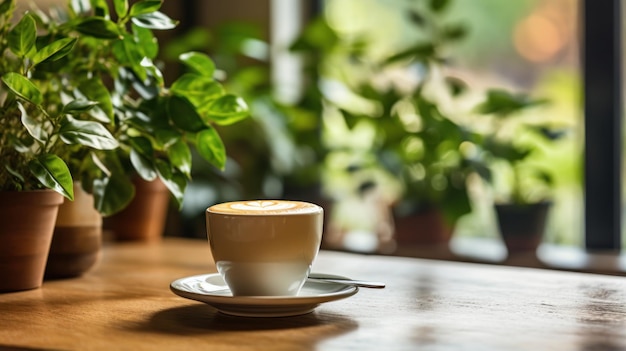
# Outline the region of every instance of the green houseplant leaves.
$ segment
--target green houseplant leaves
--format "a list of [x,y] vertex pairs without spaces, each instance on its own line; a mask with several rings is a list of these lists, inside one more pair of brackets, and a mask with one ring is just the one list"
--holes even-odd
[[10,50],[19,57],[25,57],[32,51],[35,45],[36,35],[36,26],[35,21],[32,16],[27,15],[22,18],[12,30],[8,32],[8,42]]
[[[490,118],[492,134],[485,137],[481,145],[490,162],[507,166],[511,173],[510,188],[504,199],[498,200],[513,204],[522,205],[544,201],[549,198],[553,182],[552,175],[543,168],[530,167],[526,164],[531,156],[539,150],[536,143],[541,142],[553,142],[566,135],[562,130],[548,126],[530,123],[522,118],[523,112],[529,109],[546,104],[548,100],[531,98],[528,94],[517,94],[501,89],[490,89],[487,93],[484,101],[476,106],[476,111],[484,118]],[[534,137],[532,143],[522,143],[509,136],[504,136],[503,130],[515,130],[519,133],[525,133]],[[485,178],[489,183],[493,183],[492,177]]]
[[[1,23],[0,36],[6,38],[1,47],[4,59],[0,65],[0,70],[2,85],[1,89],[9,94],[2,105],[4,131],[0,140],[2,147],[2,158],[7,161],[0,176],[4,188],[22,190],[48,188],[57,191],[69,199],[73,199],[73,180],[71,172],[65,160],[61,157],[63,144],[71,144],[80,147],[103,150],[116,148],[118,144],[110,132],[98,122],[76,120],[71,115],[79,115],[98,103],[72,100],[65,106],[60,91],[50,88],[60,82],[59,77],[50,75],[44,69],[40,71],[37,66],[62,59],[71,53],[77,38],[60,37],[52,41],[46,37],[47,33],[38,36],[35,15],[28,14],[23,16],[13,28],[8,20],[14,8],[13,0],[4,0],[0,8],[4,11],[1,15],[5,21]],[[11,118],[16,118],[20,123],[12,122]],[[6,56],[10,50],[15,56]]]
[[44,186],[60,193],[72,201],[73,198],[73,181],[68,168],[64,161],[57,156],[52,154],[43,154],[31,160],[28,165],[31,171]]
[[1,79],[9,90],[20,98],[25,100],[35,105],[40,105],[43,101],[43,97],[41,93],[37,87],[27,78],[19,74],[13,72],[9,72],[4,74]]
[[[111,77],[116,88],[108,92],[100,83],[83,82],[79,88],[85,100],[100,102],[87,112],[98,120],[104,122],[104,116],[111,116],[114,126],[111,131],[117,136],[120,146],[117,150],[108,152],[103,162],[112,175],[123,171],[127,178],[116,178],[106,175],[104,171],[100,174],[102,179],[94,189],[98,209],[104,213],[113,213],[123,206],[126,199],[122,194],[111,194],[124,191],[129,187],[132,177],[137,176],[148,181],[158,178],[164,183],[180,206],[187,183],[191,177],[193,148],[205,160],[218,169],[224,168],[226,158],[223,143],[213,125],[227,123],[231,124],[247,117],[248,109],[245,102],[232,95],[228,95],[222,86],[214,77],[215,65],[208,55],[196,52],[183,53],[179,60],[188,68],[188,72],[177,78],[170,87],[165,86],[161,72],[152,60],[157,59],[159,46],[151,30],[161,30],[173,28],[177,23],[159,11],[162,1],[143,0],[130,4],[124,0],[115,0],[112,6],[118,16],[116,22],[105,16],[100,20],[82,24],[78,31],[90,39],[78,45],[96,51],[92,54],[110,61],[108,71],[102,73]],[[108,8],[100,10],[106,13]]]
[[161,179],[180,206],[192,168],[192,157],[194,150],[205,160],[218,169],[223,169],[226,161],[225,148],[214,125],[232,124],[247,117],[247,104],[236,96],[228,94],[214,77],[215,65],[208,55],[196,52],[181,54],[180,61],[189,69],[170,86],[166,86],[161,72],[154,61],[158,59],[159,45],[152,30],[173,29],[178,23],[160,11],[162,0],[143,0],[131,2],[127,0],[70,0],[65,13],[58,16],[50,12],[44,20],[38,11],[24,15],[15,22],[10,21],[15,9],[15,0],[0,0],[0,40],[0,49],[5,59],[0,62],[0,92],[8,95],[0,109],[0,120],[9,132],[0,134],[0,156],[8,162],[0,171],[0,182],[8,189],[25,190],[49,187],[72,200],[72,180],[82,179],[83,187],[94,194],[96,208],[104,215],[110,215],[124,208],[134,196],[133,176],[148,180]]

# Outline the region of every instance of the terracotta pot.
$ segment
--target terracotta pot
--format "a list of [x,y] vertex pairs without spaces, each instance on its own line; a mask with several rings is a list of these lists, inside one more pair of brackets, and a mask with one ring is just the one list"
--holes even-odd
[[135,190],[135,196],[129,205],[123,210],[116,214],[105,219],[105,228],[111,231],[115,240],[120,241],[131,241],[150,242],[159,241],[162,237],[167,216],[170,194],[165,185],[159,180],[148,182],[141,179],[134,180]]
[[0,193],[0,245],[0,291],[4,292],[24,290],[38,288],[42,285],[44,273],[59,205],[63,202],[63,196],[51,190],[41,190],[39,191],[5,192]]
[[544,234],[548,212],[551,206],[551,202],[543,202],[539,203],[526,205],[500,204],[495,204],[496,216],[500,233],[510,255],[520,253],[534,252],[540,244]]
[[78,183],[74,183],[74,201],[66,201],[60,206],[45,272],[45,278],[67,278],[80,276],[94,266],[100,256],[102,236],[102,217],[99,212],[95,210],[93,196],[85,192]]
[[439,209],[429,209],[414,213],[407,216],[399,217],[394,215],[395,237],[398,246],[405,244],[415,246],[438,245],[449,243],[454,229],[454,227],[446,222],[443,215]]

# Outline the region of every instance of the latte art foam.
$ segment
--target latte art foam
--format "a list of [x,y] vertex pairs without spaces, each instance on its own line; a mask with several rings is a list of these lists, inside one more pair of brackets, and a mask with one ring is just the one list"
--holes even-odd
[[261,211],[269,211],[284,210],[296,207],[295,203],[280,202],[272,201],[249,201],[251,202],[239,203],[235,203],[230,205],[231,209],[240,210]]
[[309,203],[297,201],[281,200],[252,200],[250,201],[239,201],[223,203],[211,206],[208,210],[209,212],[216,213],[239,215],[268,215],[303,214],[308,214],[321,212],[322,208],[316,205]]

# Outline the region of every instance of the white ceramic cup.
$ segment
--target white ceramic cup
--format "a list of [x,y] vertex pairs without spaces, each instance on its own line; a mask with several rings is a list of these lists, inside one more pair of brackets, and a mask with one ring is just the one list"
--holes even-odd
[[206,210],[207,235],[212,254],[217,268],[234,296],[293,296],[297,295],[307,278],[314,260],[318,253],[322,238],[323,210],[320,206],[305,202],[281,200],[255,200],[230,202],[213,205]]

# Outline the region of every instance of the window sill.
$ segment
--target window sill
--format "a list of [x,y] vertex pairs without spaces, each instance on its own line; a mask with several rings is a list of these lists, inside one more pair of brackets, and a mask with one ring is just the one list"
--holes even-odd
[[626,275],[626,256],[617,252],[588,252],[581,248],[549,244],[542,244],[535,253],[519,254],[508,258],[506,248],[499,240],[487,238],[474,238],[454,237],[451,241],[449,247],[409,248],[405,247],[398,250],[395,254],[401,256],[407,256],[432,259],[438,259],[469,262],[505,265],[522,267],[541,268],[615,275]]

